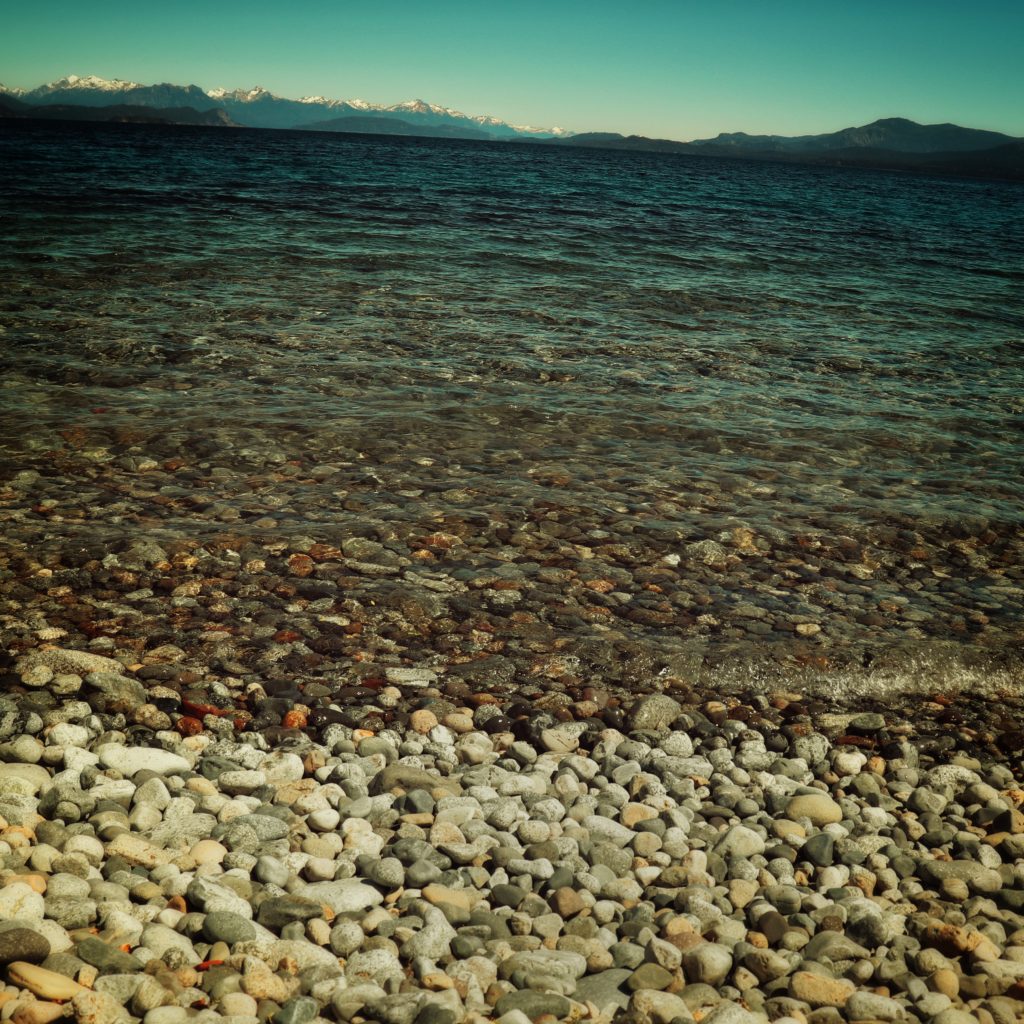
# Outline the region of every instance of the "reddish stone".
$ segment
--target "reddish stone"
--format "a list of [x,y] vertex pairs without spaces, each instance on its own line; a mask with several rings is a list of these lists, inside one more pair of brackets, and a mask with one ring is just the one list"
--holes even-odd
[[300,577],[308,577],[312,572],[314,568],[314,562],[308,555],[302,554],[293,554],[288,559],[288,565],[293,575]]
[[282,719],[282,726],[286,728],[301,729],[306,727],[308,719],[305,712],[293,709],[285,714]]
[[835,740],[836,745],[848,745],[863,748],[873,748],[875,745],[875,741],[869,737],[858,736],[854,735],[844,735]]

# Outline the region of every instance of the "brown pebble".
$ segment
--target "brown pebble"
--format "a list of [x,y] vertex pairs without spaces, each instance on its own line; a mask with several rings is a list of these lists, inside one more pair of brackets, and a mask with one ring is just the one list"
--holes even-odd
[[420,709],[415,711],[410,715],[409,722],[411,728],[416,732],[420,734],[425,735],[438,725],[438,720],[436,716],[432,711],[425,709]]
[[929,989],[947,996],[951,999],[956,999],[960,991],[960,984],[959,977],[955,971],[947,968],[940,968],[931,974],[926,981]]
[[575,890],[567,885],[556,890],[552,899],[553,908],[563,919],[567,919],[580,913],[586,908],[586,904]]

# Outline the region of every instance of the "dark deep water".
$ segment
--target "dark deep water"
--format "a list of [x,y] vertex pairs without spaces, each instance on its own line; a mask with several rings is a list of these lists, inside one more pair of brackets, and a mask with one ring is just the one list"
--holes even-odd
[[[1016,653],[1024,643],[1024,189],[1005,183],[530,146],[301,133],[116,126],[59,126],[0,124],[0,314],[2,525],[7,550],[44,560],[81,545],[112,550],[141,535],[166,545],[226,533],[289,550],[359,535],[381,543],[398,562],[389,587],[440,581],[467,592],[460,614],[485,616],[512,645],[590,650],[590,641],[653,651],[652,672],[681,653],[714,675],[760,679],[765,665],[824,673],[829,687],[1022,686]],[[461,540],[425,559],[411,541],[441,530]],[[521,626],[513,612],[534,617],[538,636],[523,640]],[[431,639],[419,660],[443,657]],[[379,586],[371,572],[353,592]]]

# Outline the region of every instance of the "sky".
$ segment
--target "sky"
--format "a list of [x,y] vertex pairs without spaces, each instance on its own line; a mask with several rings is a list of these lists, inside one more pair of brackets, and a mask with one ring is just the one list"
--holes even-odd
[[0,0],[0,84],[27,89],[71,74],[227,88],[262,86],[282,96],[320,95],[389,104],[414,98],[515,123],[688,140],[730,131],[792,135],[832,131],[894,115],[928,123],[949,121],[1024,137],[1024,0],[630,0],[281,0],[88,0],[30,3]]

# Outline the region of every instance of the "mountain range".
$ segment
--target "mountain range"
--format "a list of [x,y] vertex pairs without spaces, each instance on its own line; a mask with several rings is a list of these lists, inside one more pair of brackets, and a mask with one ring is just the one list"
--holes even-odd
[[903,118],[888,118],[830,133],[798,136],[750,135],[740,132],[686,142],[606,132],[574,133],[563,129],[513,125],[490,116],[474,116],[418,100],[387,106],[315,96],[292,99],[279,97],[262,88],[206,91],[195,85],[148,84],[73,75],[28,91],[0,88],[0,118],[130,121],[454,138],[536,144],[561,147],[594,148],[803,163],[873,167],[1024,180],[1024,141],[1001,133],[946,124],[922,125]]
[[280,97],[258,86],[248,90],[213,89],[207,92],[195,85],[144,85],[133,82],[72,75],[29,91],[0,90],[33,107],[60,105],[99,107],[118,104],[160,109],[190,108],[199,112],[217,109],[223,110],[232,123],[243,127],[300,129],[348,118],[372,118],[384,125],[389,122],[402,122],[397,133],[406,135],[405,126],[466,131],[468,137],[498,140],[520,138],[550,139],[570,134],[561,129],[512,125],[490,116],[473,116],[417,99],[390,106],[374,105],[361,100],[340,100],[311,95],[297,100]]

